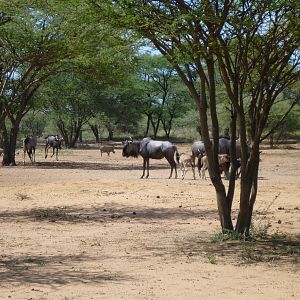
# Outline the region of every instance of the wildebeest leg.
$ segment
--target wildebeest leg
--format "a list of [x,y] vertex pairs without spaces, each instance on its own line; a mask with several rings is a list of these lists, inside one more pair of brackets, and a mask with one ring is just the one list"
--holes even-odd
[[143,178],[145,174],[146,163],[146,159],[144,157],[143,162],[143,173],[141,177],[139,178]]
[[56,148],[56,159],[58,162],[58,148]]
[[48,143],[45,147],[45,159],[46,159],[48,154],[48,150],[50,146]]
[[175,169],[175,178],[177,178],[177,173],[176,162],[175,162],[173,157],[175,157],[173,156],[175,155],[171,156],[171,158],[167,158],[168,161],[171,167],[171,171],[170,174],[169,179],[171,178],[173,173],[173,169]]
[[51,148],[53,149],[53,154],[50,156],[53,157],[55,153],[55,147]]
[[191,164],[193,175],[193,179],[195,180],[196,179],[195,176],[195,166],[192,161]]
[[101,158],[102,156],[102,150],[100,150],[101,154]]
[[28,150],[24,149],[23,151],[24,153],[23,158],[24,164],[25,166],[25,161],[26,151]]
[[31,148],[33,149],[33,163],[35,163],[35,147]]
[[146,161],[147,169],[147,174],[146,178],[150,177],[149,176],[149,157]]
[[30,149],[27,149],[27,153],[29,157],[31,162],[33,162],[32,155],[32,149],[28,150]]
[[202,168],[201,163],[201,156],[199,156],[198,159],[197,167],[198,169],[199,176],[201,179],[201,166]]

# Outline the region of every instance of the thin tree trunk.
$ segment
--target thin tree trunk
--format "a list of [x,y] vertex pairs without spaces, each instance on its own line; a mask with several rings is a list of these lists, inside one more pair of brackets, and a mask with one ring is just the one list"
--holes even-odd
[[215,182],[215,186],[217,184],[219,185],[219,189],[216,189],[217,204],[220,221],[223,233],[229,230],[233,230],[233,225],[232,223],[230,210],[227,203],[226,193],[224,185],[219,183]]
[[257,191],[258,172],[259,160],[259,152],[251,149],[257,153],[252,153],[252,157],[249,158],[248,165],[247,174],[241,174],[241,181],[240,204],[240,209],[235,229],[237,233],[242,235],[249,236],[249,232],[251,224],[254,205],[256,199]]
[[90,124],[90,127],[95,137],[96,141],[96,143],[100,143],[100,139],[98,126],[96,125]]
[[227,194],[227,201],[230,212],[231,215],[231,212],[232,206],[235,189],[237,162],[236,159],[236,129],[237,115],[236,111],[232,106],[231,112],[231,116],[230,133],[231,131],[230,138],[231,142],[230,149],[231,169],[231,171],[229,177],[229,184]]
[[150,127],[150,120],[151,116],[149,115],[147,115],[147,123],[145,133],[144,135],[145,137],[148,136]]
[[83,133],[81,129],[80,128],[79,141],[81,144],[83,141]]
[[83,125],[79,124],[78,125],[75,129],[74,127],[75,132],[73,132],[73,137],[71,141],[70,142],[69,148],[75,148],[77,142],[79,138],[82,126]]
[[68,147],[70,146],[70,140],[67,130],[65,129],[65,125],[63,121],[61,120],[57,122],[57,126],[64,140],[65,146]]
[[5,124],[3,124],[2,128],[3,133],[3,137],[4,151],[2,165],[5,166],[15,166],[16,164],[15,159],[15,155],[17,139],[18,134],[19,130],[19,121],[15,121],[12,125],[12,127],[10,131],[10,134],[8,134]]
[[271,150],[272,149],[274,148],[274,136],[275,135],[271,134],[269,140]]

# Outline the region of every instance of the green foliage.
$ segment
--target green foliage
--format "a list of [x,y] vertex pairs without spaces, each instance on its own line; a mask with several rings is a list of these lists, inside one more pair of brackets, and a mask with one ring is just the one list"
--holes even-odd
[[207,257],[210,263],[212,264],[216,264],[217,263],[217,259],[215,255],[208,255]]
[[223,232],[218,233],[212,238],[212,242],[216,243],[221,242],[223,242],[229,240],[238,240],[239,238],[235,231],[226,230]]
[[269,236],[268,231],[271,226],[272,225],[268,222],[261,224],[260,222],[257,227],[252,224],[250,230],[250,237],[254,240],[261,239],[265,239]]
[[39,111],[37,111],[31,110],[22,120],[20,126],[20,133],[23,137],[32,135],[33,136],[41,137],[43,134],[48,122],[46,116],[43,112]]
[[276,128],[276,130],[273,130],[272,138],[273,138],[275,143],[283,139],[292,138],[295,134],[296,131],[300,129],[300,104],[296,104],[286,117],[283,119],[283,117],[290,108],[292,104],[288,99],[283,99],[277,102],[272,108],[266,125],[265,132],[272,130],[276,126],[280,120],[284,119]]
[[149,125],[151,124],[154,137],[159,133],[161,123],[163,125],[163,129],[167,137],[170,135],[175,120],[185,114],[186,111],[190,108],[191,102],[191,98],[186,88],[182,83],[177,74],[173,66],[162,55],[144,54],[140,55],[139,61],[140,87],[142,96],[140,103],[143,113],[147,116],[148,126],[146,130],[146,136],[149,132]]

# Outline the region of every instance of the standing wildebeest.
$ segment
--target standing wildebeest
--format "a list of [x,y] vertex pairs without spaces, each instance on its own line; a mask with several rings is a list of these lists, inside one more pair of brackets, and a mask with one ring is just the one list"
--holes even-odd
[[53,149],[53,153],[51,157],[53,157],[56,149],[56,160],[58,160],[58,149],[62,149],[61,147],[63,140],[63,138],[59,138],[59,136],[57,135],[50,135],[46,137],[45,155],[45,159],[47,158],[48,154],[48,150],[51,146]]
[[37,145],[37,141],[35,137],[31,136],[30,137],[26,137],[23,142],[23,147],[24,157],[23,155],[24,160],[24,164],[25,166],[25,161],[26,151],[32,163],[36,162],[35,161],[35,150]]
[[146,178],[150,177],[149,176],[149,158],[155,159],[159,159],[166,158],[169,163],[171,167],[171,172],[169,178],[171,178],[173,173],[173,169],[175,169],[175,178],[177,178],[177,172],[176,163],[174,159],[175,152],[176,154],[176,159],[179,163],[179,154],[175,145],[167,141],[155,141],[148,137],[143,139],[141,141],[137,141],[127,140],[124,144],[123,148],[122,155],[128,157],[130,156],[137,157],[140,155],[143,157],[143,173],[141,177],[142,179],[145,174],[146,165],[147,167],[147,173]]
[[[204,142],[202,141],[195,141],[192,146],[192,158],[194,162],[196,157],[198,157],[198,161],[197,168],[198,166],[199,176],[201,177],[200,173],[201,169],[201,159],[205,152]],[[223,136],[219,138],[219,149],[218,153],[221,154],[226,154],[230,155],[230,149],[231,141],[229,137]],[[241,148],[240,141],[238,138],[236,141],[236,157],[237,159],[241,157]],[[228,179],[229,177],[229,169],[230,163],[228,162],[227,164],[222,167],[225,173],[226,178]]]

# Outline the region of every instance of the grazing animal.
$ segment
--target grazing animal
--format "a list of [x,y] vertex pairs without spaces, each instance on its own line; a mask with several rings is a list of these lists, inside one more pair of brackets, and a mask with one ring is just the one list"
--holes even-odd
[[187,172],[187,167],[190,166],[191,166],[193,173],[193,177],[195,180],[195,165],[192,159],[192,156],[187,154],[181,154],[179,158],[179,164],[181,169],[182,179],[182,180],[184,179]]
[[114,146],[112,145],[102,145],[104,146],[100,146],[100,150],[101,154],[102,157],[102,153],[107,153],[109,157],[110,153],[110,152],[115,153]]
[[23,151],[24,155],[23,156],[24,164],[25,166],[25,161],[26,151],[32,163],[35,163],[35,150],[37,145],[37,141],[36,137],[30,136],[31,137],[26,137],[23,142]]
[[[198,157],[198,163],[197,165],[200,178],[201,168],[201,159],[205,152],[204,142],[202,141],[195,141],[192,146],[192,157],[194,162],[196,157]],[[218,150],[219,154],[226,154],[230,155],[230,149],[231,141],[229,137],[227,137],[223,136],[219,138],[219,148]],[[241,157],[241,146],[240,141],[238,138],[236,141],[236,157],[237,159]],[[229,173],[230,161],[225,164],[222,167],[223,170],[227,179],[229,178]]]
[[[202,163],[201,172],[201,177],[202,179],[206,179],[205,170],[207,170],[208,166],[208,160],[207,156],[203,156],[201,159],[201,165]],[[225,154],[219,154],[218,157],[218,162],[220,167],[229,162],[230,160],[229,155]]]
[[148,137],[143,139],[140,141],[136,141],[128,140],[124,142],[123,150],[121,155],[128,157],[130,156],[137,157],[140,155],[143,157],[143,173],[141,177],[142,178],[144,177],[146,168],[147,166],[147,173],[146,178],[150,177],[149,176],[149,162],[150,158],[155,159],[159,159],[166,158],[169,163],[171,167],[171,172],[169,178],[171,178],[173,173],[173,169],[175,169],[175,178],[177,178],[177,172],[176,163],[174,157],[176,152],[176,159],[179,163],[179,154],[175,145],[170,142],[166,141],[155,141]]
[[241,164],[241,160],[239,159],[237,159],[236,164],[237,162],[236,169],[236,179],[238,179],[241,173],[241,168],[240,170]]
[[48,151],[52,146],[53,150],[53,153],[51,157],[53,157],[55,153],[55,149],[56,151],[56,160],[58,160],[58,149],[62,149],[61,145],[62,147],[63,138],[59,138],[59,136],[57,135],[50,135],[46,137],[45,155],[45,159],[46,159],[48,155]]

